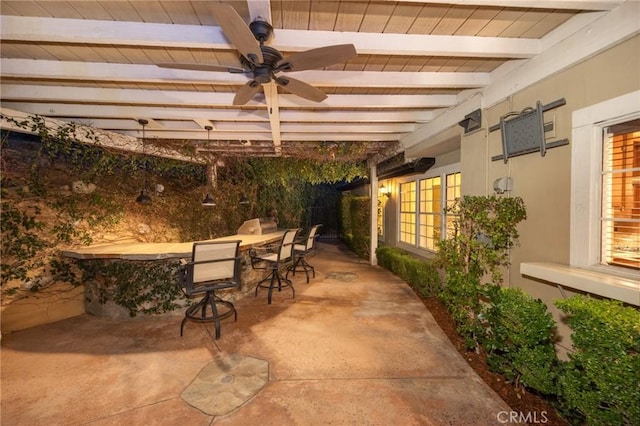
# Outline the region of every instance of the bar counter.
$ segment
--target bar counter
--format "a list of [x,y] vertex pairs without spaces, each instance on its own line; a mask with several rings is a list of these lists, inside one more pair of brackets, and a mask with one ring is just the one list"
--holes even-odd
[[[139,243],[101,244],[62,251],[63,256],[74,259],[82,273],[82,281],[84,285],[85,312],[97,316],[122,319],[140,314],[155,314],[185,308],[187,301],[179,289],[179,281],[178,272],[180,259],[191,259],[193,242],[185,243]],[[240,288],[236,290],[230,290],[221,295],[225,300],[236,301],[253,292],[256,283],[265,276],[265,270],[254,270],[251,266],[250,249],[280,241],[285,231],[277,230],[264,234],[237,234],[205,241],[223,241],[240,240],[240,254],[242,258],[242,268]]]
[[[190,258],[192,254],[193,241],[184,243],[136,243],[114,244],[101,244],[69,250],[62,251],[62,255],[66,257],[85,260],[90,259],[110,259],[133,260],[158,260],[176,258]],[[209,241],[224,241],[241,240],[240,249],[241,253],[249,249],[278,241],[282,238],[284,231],[277,231],[262,235],[234,235],[217,238]]]

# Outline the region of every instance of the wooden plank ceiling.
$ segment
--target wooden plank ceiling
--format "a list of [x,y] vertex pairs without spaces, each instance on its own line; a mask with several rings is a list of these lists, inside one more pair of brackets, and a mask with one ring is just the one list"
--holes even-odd
[[286,55],[332,44],[354,43],[358,55],[349,61],[317,70],[286,73],[320,89],[329,96],[321,104],[305,100],[273,85],[266,86],[247,105],[232,106],[234,93],[249,80],[243,74],[158,68],[159,63],[184,62],[240,66],[238,55],[211,14],[211,1],[2,1],[1,6],[1,101],[4,115],[18,112],[43,115],[56,120],[77,122],[134,138],[141,137],[140,118],[150,121],[145,130],[146,138],[162,140],[163,146],[189,144],[208,155],[279,155],[318,158],[325,156],[354,160],[397,149],[398,141],[471,95],[490,85],[506,62],[529,60],[542,52],[545,36],[568,27],[581,16],[615,8],[623,0],[516,0],[398,1],[258,0],[228,1],[247,23],[259,17],[271,21],[276,33],[268,43]]

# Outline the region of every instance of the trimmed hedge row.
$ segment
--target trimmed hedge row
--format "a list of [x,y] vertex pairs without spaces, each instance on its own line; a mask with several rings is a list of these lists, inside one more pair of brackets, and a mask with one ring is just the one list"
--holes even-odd
[[579,296],[564,300],[556,301],[555,305],[568,315],[567,322],[573,330],[572,338],[575,351],[570,354],[570,361],[564,364],[558,383],[564,407],[583,416],[589,425],[640,425],[640,311],[633,308],[623,306],[620,302],[609,300],[599,300]]
[[376,254],[380,266],[390,271],[401,278],[426,297],[434,296],[440,292],[442,287],[441,278],[437,267],[431,262],[418,259],[395,247],[385,246],[377,247]]
[[339,229],[340,237],[351,250],[359,256],[365,258],[369,258],[370,248],[370,235],[369,231],[370,215],[370,211],[369,207],[370,201],[370,197],[366,196],[355,196],[346,194],[342,196],[339,206],[340,210],[339,219],[340,217]]

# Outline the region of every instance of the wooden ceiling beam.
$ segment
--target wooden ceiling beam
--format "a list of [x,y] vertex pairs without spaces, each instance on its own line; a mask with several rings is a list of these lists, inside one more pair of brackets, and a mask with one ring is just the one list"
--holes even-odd
[[[99,88],[64,86],[34,85],[0,84],[3,99],[9,101],[50,102],[70,102],[82,104],[90,100],[94,103],[121,104],[135,105],[140,104],[158,107],[171,106],[225,106],[231,105],[235,93],[155,90]],[[316,108],[360,108],[365,107],[369,109],[382,108],[432,108],[453,107],[457,102],[457,96],[453,95],[329,95],[327,99],[321,103],[310,101],[294,95],[286,94],[279,96],[279,103],[281,108],[293,107]],[[267,107],[263,96],[257,95],[246,105]]]
[[[98,45],[173,47],[177,48],[234,49],[224,36],[220,27],[111,21],[9,16],[3,14],[0,18],[0,36],[2,40],[41,43],[62,43]],[[539,39],[408,34],[316,31],[277,29],[277,49],[286,52],[296,52],[328,45],[350,43],[354,44],[359,54],[419,56],[450,56],[504,58],[531,58],[541,52]]]
[[[19,59],[1,58],[0,63],[0,75],[4,78],[18,78],[38,80],[60,80],[81,81],[181,84],[206,84],[241,85],[249,81],[244,75],[221,72],[192,71],[163,68],[152,65],[106,63]],[[409,88],[478,88],[490,84],[490,72],[426,72],[328,71],[314,70],[286,73],[316,87]]]
[[[85,105],[47,102],[29,103],[3,101],[2,105],[8,108],[23,111],[30,114],[47,115],[54,117],[83,117],[89,120],[111,118],[122,118],[127,117],[135,120],[140,117],[152,117],[156,119],[176,119],[180,120],[199,119],[209,119],[215,123],[222,122],[269,122],[265,109],[255,110],[235,110],[220,108],[194,108],[141,106],[119,105]],[[317,123],[331,122],[338,123],[347,123],[354,122],[358,123],[417,122],[430,122],[437,114],[435,110],[427,109],[364,110],[340,110],[336,111],[326,110],[319,111],[315,110],[310,111],[302,109],[286,109],[281,111],[281,121]]]
[[[504,7],[515,8],[538,9],[582,10],[592,10],[596,11],[605,10],[611,10],[620,5],[624,0],[537,0],[533,1],[529,0],[446,0],[447,4],[473,7],[477,6],[486,7]],[[442,4],[444,0],[380,0],[390,2],[432,4],[430,3]]]

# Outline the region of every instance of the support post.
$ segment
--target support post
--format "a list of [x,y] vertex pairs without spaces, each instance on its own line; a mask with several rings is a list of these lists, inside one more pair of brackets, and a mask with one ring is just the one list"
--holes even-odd
[[370,182],[369,189],[370,187],[370,263],[373,267],[377,265],[377,261],[376,250],[378,246],[377,223],[378,190],[378,183],[376,165],[375,163],[371,162],[369,170]]

